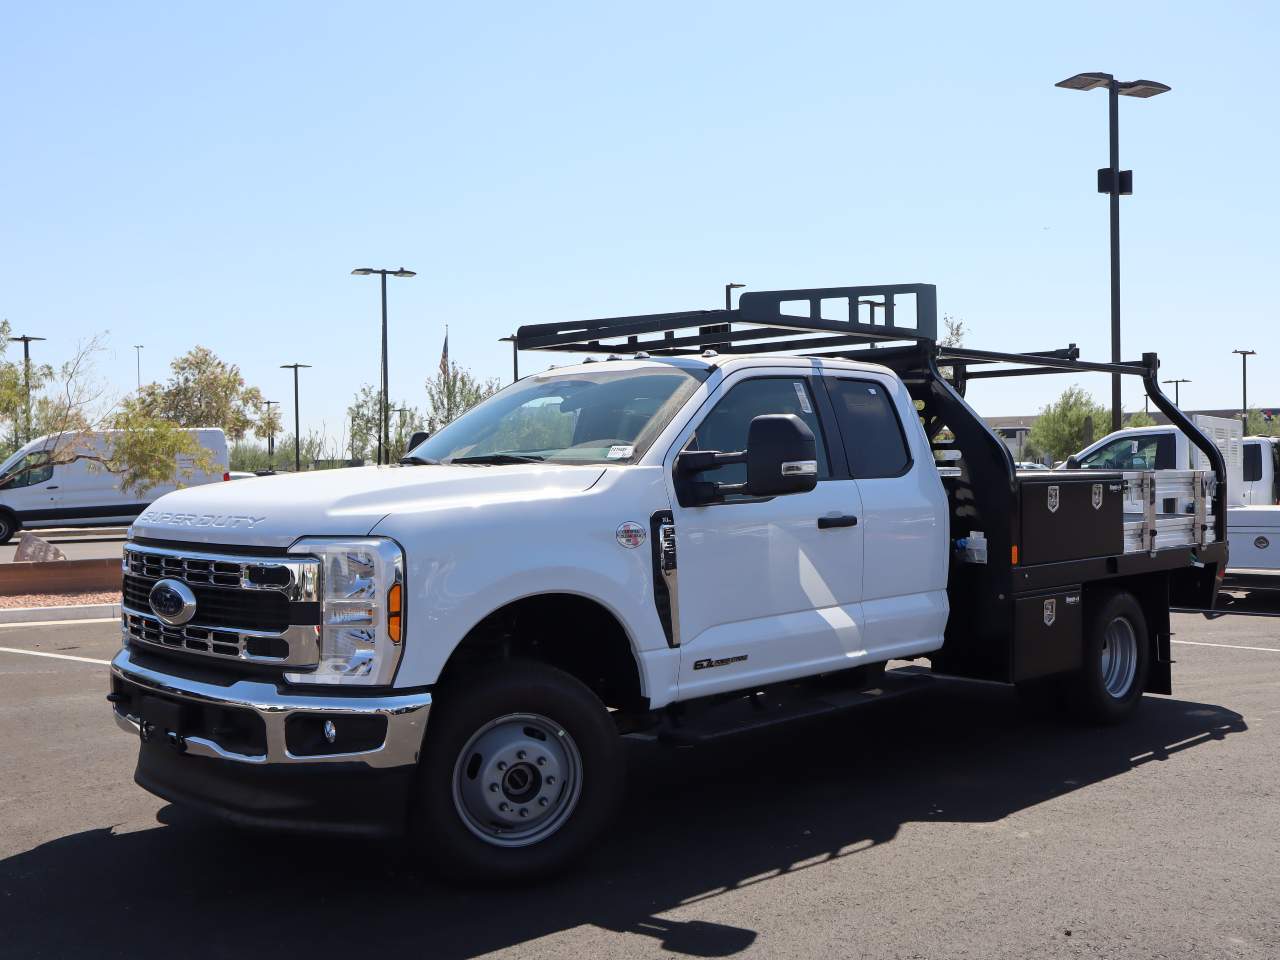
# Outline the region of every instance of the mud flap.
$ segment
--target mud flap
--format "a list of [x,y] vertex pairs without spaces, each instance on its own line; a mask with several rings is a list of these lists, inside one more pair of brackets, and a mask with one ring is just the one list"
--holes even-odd
[[1154,646],[1154,655],[1151,662],[1145,687],[1145,692],[1168,695],[1172,693],[1172,680],[1171,635],[1167,632],[1157,632],[1153,638]]

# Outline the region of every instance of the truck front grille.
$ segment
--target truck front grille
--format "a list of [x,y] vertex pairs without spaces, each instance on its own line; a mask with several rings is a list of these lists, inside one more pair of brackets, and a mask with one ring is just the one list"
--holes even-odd
[[[126,642],[144,648],[289,667],[308,667],[318,663],[317,625],[320,618],[320,562],[316,558],[297,556],[274,558],[236,556],[126,544],[123,562],[122,628]],[[187,584],[196,600],[194,613],[186,624],[165,623],[150,606],[151,589],[163,578]]]

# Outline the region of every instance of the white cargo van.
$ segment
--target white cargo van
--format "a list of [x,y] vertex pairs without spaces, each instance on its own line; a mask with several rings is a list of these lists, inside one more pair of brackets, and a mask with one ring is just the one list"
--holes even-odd
[[[190,475],[177,478],[181,482],[160,484],[141,493],[121,490],[120,478],[87,459],[64,463],[49,463],[56,450],[68,443],[64,435],[46,435],[30,441],[0,464],[0,543],[8,542],[21,528],[110,525],[131,523],[153,500],[182,486],[193,486],[226,479],[229,459],[226,437],[221,429],[202,428],[190,430],[209,455],[214,468],[207,473],[180,458],[174,473],[190,468]],[[77,436],[76,443],[92,450],[95,455],[109,455],[117,431],[101,431]]]

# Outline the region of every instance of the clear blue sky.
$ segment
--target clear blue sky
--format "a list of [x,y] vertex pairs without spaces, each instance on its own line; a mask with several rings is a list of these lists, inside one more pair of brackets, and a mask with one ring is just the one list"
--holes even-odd
[[[1108,319],[1106,198],[1095,194],[1094,170],[1106,162],[1106,94],[1055,90],[1054,81],[1085,70],[1167,82],[1169,95],[1121,102],[1121,162],[1135,170],[1136,194],[1122,201],[1125,356],[1158,349],[1166,376],[1191,377],[1184,406],[1239,404],[1239,346],[1255,348],[1250,396],[1280,406],[1276,281],[1280,268],[1276,51],[1280,18],[1273,4],[755,4],[280,4],[6,4],[0,44],[0,98],[5,136],[0,156],[0,311],[18,331],[49,336],[36,355],[61,361],[81,338],[110,330],[103,370],[120,391],[134,386],[133,343],[144,343],[143,379],[162,377],[169,359],[199,342],[236,364],[292,417],[288,361],[303,361],[303,423],[339,431],[351,393],[377,376],[377,280],[349,277],[353,266],[409,266],[420,276],[391,285],[393,395],[420,405],[448,321],[452,356],[480,374],[509,377],[509,346],[494,341],[522,323],[717,305],[730,279],[758,289],[884,282],[936,282],[941,309],[966,321],[969,346],[1032,350],[1078,342],[1089,358],[1106,359]],[[971,395],[984,414],[1032,413],[1071,381],[1064,377],[983,386]],[[1106,377],[1079,379],[1102,400]],[[1142,406],[1137,382],[1127,385],[1126,407]],[[545,366],[548,358],[524,354],[524,370]]]

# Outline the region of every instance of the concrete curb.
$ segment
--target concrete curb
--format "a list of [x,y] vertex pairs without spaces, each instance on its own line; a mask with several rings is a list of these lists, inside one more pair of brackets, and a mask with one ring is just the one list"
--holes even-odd
[[106,604],[86,604],[62,606],[0,609],[0,624],[42,623],[68,620],[118,618],[120,614],[120,603],[108,603]]

